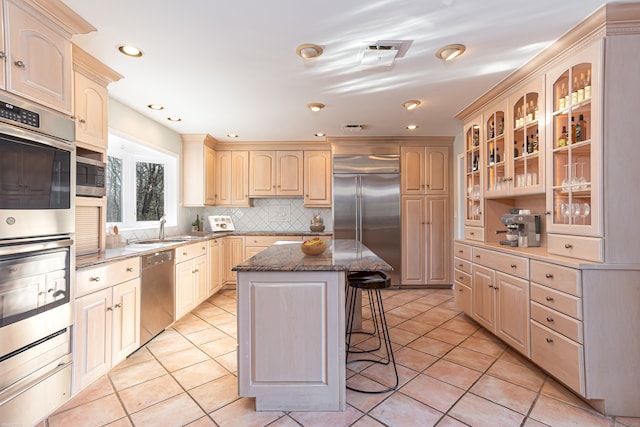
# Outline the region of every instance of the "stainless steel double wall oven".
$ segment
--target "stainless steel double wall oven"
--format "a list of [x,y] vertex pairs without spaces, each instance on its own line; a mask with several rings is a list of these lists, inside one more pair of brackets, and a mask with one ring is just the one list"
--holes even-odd
[[74,123],[69,117],[19,100],[1,91],[0,96],[0,418],[2,422],[28,425],[38,421],[67,399],[71,391],[71,326],[73,322],[72,295],[75,265],[75,256],[73,243],[74,231],[75,164]]

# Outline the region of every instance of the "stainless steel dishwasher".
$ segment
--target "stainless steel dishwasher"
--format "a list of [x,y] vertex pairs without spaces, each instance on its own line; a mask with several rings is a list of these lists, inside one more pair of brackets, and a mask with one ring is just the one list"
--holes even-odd
[[140,339],[142,346],[174,322],[174,250],[166,250],[143,256],[142,261],[141,288]]

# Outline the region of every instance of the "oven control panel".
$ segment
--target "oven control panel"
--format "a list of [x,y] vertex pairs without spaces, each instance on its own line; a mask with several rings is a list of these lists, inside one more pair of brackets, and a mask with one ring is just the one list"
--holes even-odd
[[40,128],[40,115],[32,111],[22,108],[16,106],[12,104],[4,102],[0,102],[0,117],[36,128]]

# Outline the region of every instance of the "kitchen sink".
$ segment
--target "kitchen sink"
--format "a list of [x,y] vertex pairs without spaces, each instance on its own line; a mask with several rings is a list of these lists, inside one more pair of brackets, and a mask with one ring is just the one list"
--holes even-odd
[[153,244],[170,243],[183,242],[187,241],[192,240],[192,239],[186,236],[183,236],[179,237],[168,237],[164,239],[155,238],[147,239],[131,242],[131,244]]

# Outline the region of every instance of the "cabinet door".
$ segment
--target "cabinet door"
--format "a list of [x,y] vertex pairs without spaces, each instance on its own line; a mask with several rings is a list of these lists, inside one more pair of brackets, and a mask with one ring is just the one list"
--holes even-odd
[[249,196],[271,196],[276,194],[276,151],[251,151],[249,154]]
[[248,151],[232,151],[231,154],[231,205],[236,206],[249,206],[248,179],[248,171],[249,155]]
[[207,278],[207,257],[204,255],[193,260],[194,268],[194,289],[195,295],[193,308],[208,298],[209,294],[209,286]]
[[203,169],[204,165],[204,147],[202,143],[198,142],[188,142],[182,141],[182,166],[183,184],[182,182],[183,194],[182,202],[185,207],[195,206],[198,207],[203,206],[204,202],[203,198],[205,181],[205,174]]
[[72,114],[72,69],[71,42],[50,26],[54,24],[42,22],[47,18],[39,17],[24,10],[12,1],[8,1],[6,7],[7,42],[9,54],[7,72],[7,90],[68,114]]
[[425,266],[425,205],[424,196],[402,196],[402,219],[401,223],[402,241],[402,255],[401,283],[404,285],[421,285],[425,284],[424,270]]
[[212,295],[220,289],[222,285],[221,270],[221,244],[219,239],[214,239],[209,241],[209,247],[208,245],[209,255],[209,295]]
[[332,203],[332,178],[331,155],[331,151],[304,151],[304,207],[330,207]]
[[210,206],[215,205],[216,201],[216,154],[214,149],[208,146],[204,146],[204,154],[205,158],[204,163],[205,170],[204,171],[204,204]]
[[401,148],[401,188],[402,194],[424,194],[425,190],[425,147],[415,147],[405,146]]
[[74,103],[76,130],[76,140],[91,144],[102,149],[107,149],[108,139],[108,127],[107,123],[108,105],[108,92],[106,87],[90,79],[81,73],[75,71],[74,76]]
[[224,281],[228,283],[235,283],[236,279],[236,272],[231,270],[234,266],[240,263],[244,260],[244,242],[242,237],[227,237],[223,239],[223,267],[224,269],[223,273]]
[[112,324],[112,288],[108,288],[75,300],[75,322],[74,381],[76,390],[83,388],[107,372],[111,367],[111,359],[112,355],[111,348]]
[[263,250],[267,248],[264,247],[249,246],[245,247],[245,256],[244,254],[245,259],[248,259],[257,254]]
[[495,276],[496,306],[496,335],[529,358],[529,282],[525,280],[501,273],[497,272]]
[[226,206],[231,205],[232,201],[232,151],[216,151],[216,162],[217,166],[215,183],[216,189],[216,206]]
[[482,227],[484,224],[484,217],[483,178],[481,172],[484,160],[482,150],[479,148],[484,145],[484,133],[480,131],[484,117],[481,115],[467,122],[464,126],[465,162],[465,225]]
[[508,187],[505,181],[509,175],[507,153],[511,145],[506,126],[510,123],[507,117],[508,103],[508,98],[505,99],[490,107],[484,112],[481,130],[483,144],[481,144],[482,150],[483,165],[480,169],[483,176],[482,180],[484,184],[483,193],[485,198],[507,195]]
[[472,270],[472,283],[473,293],[472,291],[473,318],[490,331],[494,331],[495,321],[495,294],[494,289],[495,279],[495,275],[494,271],[477,265],[473,265]]
[[425,161],[426,161],[425,172],[426,173],[425,182],[426,194],[431,195],[441,195],[449,193],[449,166],[450,160],[449,158],[449,147],[427,147]]
[[303,151],[277,151],[277,194],[283,196],[299,196],[303,195]]
[[113,309],[112,350],[112,366],[114,366],[123,360],[130,354],[139,348],[140,342],[140,279],[137,278],[113,287]]
[[178,320],[193,309],[195,298],[193,281],[194,272],[193,274],[194,266],[191,260],[176,264],[175,269],[176,280],[175,281],[175,320]]
[[466,314],[470,316],[472,315],[472,292],[470,288],[458,282],[454,282],[454,299],[456,307],[457,307]]
[[449,196],[426,196],[426,235],[425,250],[426,262],[425,267],[426,283],[430,285],[445,285],[451,283],[450,274],[451,246],[450,217],[449,200]]

